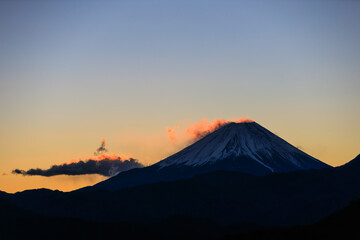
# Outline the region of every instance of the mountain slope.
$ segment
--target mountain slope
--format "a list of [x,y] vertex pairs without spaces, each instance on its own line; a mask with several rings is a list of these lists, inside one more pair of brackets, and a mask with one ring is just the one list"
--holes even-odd
[[189,178],[196,175],[206,173],[218,171],[234,171],[252,174],[252,175],[261,176],[276,172],[286,172],[299,170],[331,168],[328,165],[312,157],[298,149],[264,128],[255,122],[245,122],[243,123],[230,123],[209,134],[198,141],[177,153],[151,166],[140,169],[134,169],[119,174],[94,186],[93,189],[100,189],[117,190],[122,188],[164,181],[172,181]]

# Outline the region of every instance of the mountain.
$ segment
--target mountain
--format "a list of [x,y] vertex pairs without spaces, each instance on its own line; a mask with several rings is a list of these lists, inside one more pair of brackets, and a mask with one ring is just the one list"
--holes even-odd
[[[322,163],[297,149],[256,123],[247,123],[235,124],[231,123],[204,137],[192,145],[154,165],[145,168],[129,170],[89,188],[71,192],[62,192],[45,189],[31,190],[10,194],[0,191],[0,209],[7,209],[4,214],[0,213],[0,232],[7,232],[6,238],[19,229],[31,232],[26,226],[44,226],[49,232],[40,232],[47,237],[50,232],[63,239],[62,234],[55,234],[58,226],[71,236],[89,236],[95,239],[102,238],[110,232],[120,237],[136,239],[136,234],[141,239],[151,236],[155,239],[172,239],[171,234],[184,233],[184,229],[196,239],[202,239],[197,236],[224,236],[223,232],[233,235],[237,240],[239,231],[232,231],[241,228],[242,233],[254,229],[277,227],[288,227],[313,224],[348,206],[352,200],[360,199],[360,155],[345,165],[334,168]],[[298,236],[295,230],[289,238]],[[181,238],[192,239],[185,236]]]
[[287,228],[262,228],[253,224],[231,225],[219,225],[212,221],[196,218],[181,216],[172,217],[153,223],[148,224],[129,222],[95,222],[76,219],[49,217],[42,217],[25,213],[6,202],[0,199],[0,230],[2,239],[23,239],[36,236],[36,239],[53,239],[104,239],[116,237],[120,239],[154,239],[159,240],[166,239],[213,240],[220,239],[218,240],[275,239],[279,240],[286,239],[297,239],[301,240],[306,239],[360,239],[360,234],[358,224],[358,217],[360,213],[360,200],[352,201],[349,206],[329,216],[314,224],[306,226],[298,226]]
[[172,181],[189,178],[196,175],[223,170],[247,173],[252,175],[261,176],[272,173],[287,172],[301,170],[330,168],[330,166],[310,156],[269,131],[255,122],[248,122],[236,123],[232,122],[207,135],[201,139],[177,153],[151,166],[140,169],[133,169],[119,174],[92,187],[98,189],[118,190],[125,187],[129,187],[163,181]]
[[[215,164],[220,161],[233,160],[235,164],[243,165],[244,172],[256,175],[263,175],[262,172],[284,172],[307,169],[320,169],[328,166],[327,165],[303,152],[269,131],[255,122],[250,122],[236,123],[232,122],[219,129],[179,152],[163,160],[156,164],[160,167],[177,166],[183,165],[196,167],[208,164]],[[246,161],[251,161],[254,168],[248,168]]]
[[192,218],[199,218],[212,221],[222,225],[232,224],[251,223],[261,226],[272,227],[303,225],[312,224],[335,212],[344,208],[353,200],[360,198],[360,158],[358,157],[348,164],[340,167],[317,170],[305,170],[256,176],[238,172],[220,171],[203,174],[186,179],[170,182],[162,182],[121,189],[116,191],[103,190],[63,192],[43,189],[37,190],[30,190],[13,194],[4,194],[0,197],[17,207],[42,216],[50,216],[74,218],[90,221],[115,222],[123,221],[149,223],[163,220],[173,216],[184,216]]
[[0,192],[0,231],[3,239],[20,239],[35,235],[37,239],[75,239],[83,238],[90,239],[102,239],[115,236],[126,239],[217,239],[221,237],[227,239],[359,239],[358,220],[360,201],[350,202],[360,198],[360,155],[353,160],[341,167],[271,174],[263,176],[256,176],[235,172],[217,172],[200,175],[189,179],[172,182],[155,183],[116,191],[78,191],[66,193],[44,189],[32,190],[11,194]]

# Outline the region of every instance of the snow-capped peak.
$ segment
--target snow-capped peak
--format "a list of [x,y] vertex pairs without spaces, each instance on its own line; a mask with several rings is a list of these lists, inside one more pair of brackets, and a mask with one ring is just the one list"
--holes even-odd
[[155,164],[161,168],[171,166],[191,166],[196,167],[205,165],[218,163],[219,161],[231,159],[236,159],[236,161],[241,161],[245,158],[255,161],[272,172],[276,172],[289,171],[298,169],[321,168],[326,167],[327,165],[303,152],[261,126],[253,121],[245,121],[238,123],[232,122],[209,134],[198,141],[177,153]]

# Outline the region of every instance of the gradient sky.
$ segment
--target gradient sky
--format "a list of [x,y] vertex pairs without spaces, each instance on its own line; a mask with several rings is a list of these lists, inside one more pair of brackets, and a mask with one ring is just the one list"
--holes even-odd
[[186,141],[175,143],[169,140],[166,128],[178,125],[178,132],[203,118],[213,120],[217,118],[231,119],[247,116],[309,154],[333,166],[338,166],[350,160],[360,153],[360,1],[159,1],[6,1],[0,1],[0,190],[11,192],[32,188],[44,187],[69,191],[105,179],[98,175],[45,177],[25,177],[11,174],[12,169],[45,168],[80,157],[91,156],[102,138],[106,138],[109,151],[119,154],[130,154],[147,166],[186,146]]

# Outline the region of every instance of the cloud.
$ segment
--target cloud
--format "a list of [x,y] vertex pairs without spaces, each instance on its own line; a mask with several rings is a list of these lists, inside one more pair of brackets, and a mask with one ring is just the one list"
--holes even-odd
[[101,144],[100,146],[94,153],[95,156],[100,155],[106,152],[107,152],[109,151],[105,148],[105,144],[107,140],[105,139],[101,139]]
[[186,132],[192,140],[196,141],[214,131],[231,122],[223,119],[216,119],[212,122],[205,118],[189,126],[186,130]]
[[212,121],[206,118],[204,118],[199,121],[195,123],[190,125],[183,130],[177,132],[176,129],[180,127],[177,126],[172,127],[167,127],[168,136],[171,141],[179,143],[180,142],[191,143],[200,139],[207,135],[228,124],[233,122],[238,123],[247,123],[256,122],[246,117],[232,120],[216,119]]
[[[76,162],[66,163],[59,165],[54,165],[47,169],[40,169],[40,168],[25,170],[16,169],[11,172],[14,174],[20,174],[26,176],[32,176],[36,175],[49,177],[59,175],[74,175],[95,174],[99,174],[105,176],[113,176],[121,172],[129,170],[135,168],[140,168],[144,166],[135,159],[131,158],[126,160],[119,157],[116,159],[111,159],[112,155],[111,157],[102,159],[88,159],[84,161],[80,160]],[[105,155],[101,155],[104,157]]]
[[254,121],[246,117],[230,121],[229,120],[221,119],[216,119],[212,122],[209,120],[205,118],[189,126],[186,130],[186,132],[193,141],[196,141],[224,126],[228,124],[233,122],[238,123],[250,123],[254,122]]
[[167,127],[168,134],[169,134],[168,136],[171,141],[175,142],[177,139],[176,132],[176,128],[178,128],[178,126],[174,126],[173,128],[169,127]]

